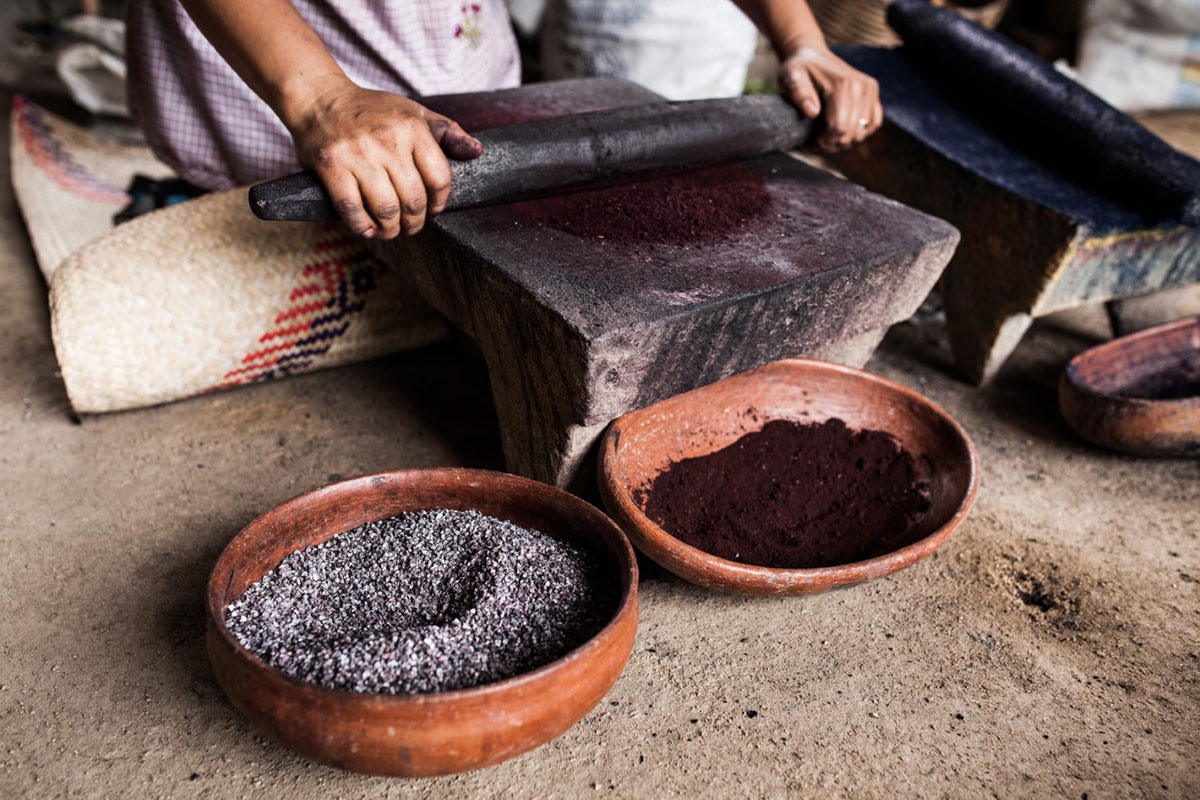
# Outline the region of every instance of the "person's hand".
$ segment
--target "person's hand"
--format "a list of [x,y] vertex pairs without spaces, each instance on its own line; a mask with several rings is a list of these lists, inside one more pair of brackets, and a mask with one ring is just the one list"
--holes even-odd
[[826,47],[801,47],[782,61],[779,74],[780,82],[785,94],[806,116],[816,119],[824,108],[825,127],[817,142],[821,149],[831,152],[848,147],[868,137],[878,129],[884,119],[879,97],[879,87],[875,79],[853,68]]
[[387,92],[366,90],[341,77],[313,91],[310,100],[289,119],[284,119],[293,136],[300,160],[314,169],[331,196],[336,210],[353,232],[368,238],[392,239],[400,234],[413,235],[421,230],[426,220],[444,210],[451,186],[451,173],[446,155],[463,160],[479,157],[483,146],[453,121],[431,111],[411,99]]

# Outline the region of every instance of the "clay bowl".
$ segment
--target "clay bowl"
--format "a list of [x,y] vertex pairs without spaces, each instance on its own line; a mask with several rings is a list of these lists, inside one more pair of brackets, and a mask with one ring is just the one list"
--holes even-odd
[[[275,740],[313,759],[359,772],[401,776],[427,776],[461,772],[500,762],[536,747],[567,730],[599,702],[617,680],[629,658],[637,626],[637,567],[631,546],[615,524],[594,507],[562,491],[531,480],[495,472],[458,469],[392,471],[337,483],[294,498],[255,520],[230,542],[216,564],[207,589],[207,647],[216,676],[235,707]],[[333,690],[291,679],[250,653],[233,638],[224,622],[225,606],[290,553],[361,525],[407,511],[432,508],[471,509],[586,546],[609,565],[613,580],[621,585],[620,601],[612,620],[592,639],[561,658],[531,672],[476,688],[423,695],[385,695]]]
[[[808,595],[889,575],[924,558],[944,542],[964,519],[978,490],[977,453],[965,432],[945,411],[914,391],[864,371],[826,362],[796,359],[779,361],[669,399],[617,419],[605,433],[601,451],[601,490],[606,507],[641,551],[668,570],[693,583],[724,592],[766,595]],[[635,496],[673,461],[709,454],[778,419],[818,423],[834,417],[843,419],[850,428],[883,430],[893,434],[917,462],[919,477],[930,483],[931,509],[914,521],[907,546],[875,558],[837,566],[806,569],[781,569],[750,565],[721,558],[681,542],[646,516]]]
[[1068,423],[1082,437],[1101,446],[1132,454],[1154,456],[1200,456],[1200,316],[1152,328],[1107,342],[1081,353],[1068,364],[1059,386],[1060,409]]

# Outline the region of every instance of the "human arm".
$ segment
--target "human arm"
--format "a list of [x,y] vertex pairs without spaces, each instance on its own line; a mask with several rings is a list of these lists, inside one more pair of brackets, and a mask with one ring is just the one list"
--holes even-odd
[[180,0],[201,31],[250,88],[274,110],[293,137],[300,160],[314,169],[334,200],[334,206],[350,228],[360,235],[387,239],[420,231],[427,217],[442,212],[449,194],[451,174],[446,154],[461,160],[481,155],[482,146],[454,122],[401,95],[365,89],[352,82],[334,60],[319,37],[288,0]]
[[826,128],[817,143],[826,151],[842,149],[866,138],[882,124],[883,114],[877,81],[854,69],[830,50],[815,18],[805,0],[733,0],[770,41],[780,62],[779,78],[783,91],[808,117],[815,118],[824,110]]

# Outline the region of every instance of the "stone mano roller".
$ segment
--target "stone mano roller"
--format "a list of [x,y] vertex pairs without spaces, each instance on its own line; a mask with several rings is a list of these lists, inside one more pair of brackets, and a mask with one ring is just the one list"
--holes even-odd
[[1200,226],[1200,163],[1175,149],[1134,120],[1055,69],[1051,64],[1002,36],[984,28],[951,11],[935,7],[925,0],[893,0],[887,11],[888,22],[905,43],[905,52],[929,73],[936,82],[954,91],[956,100],[968,106],[1048,163],[1063,170],[1075,181],[1101,189],[1127,205],[1157,216],[1172,216],[1193,227]]
[[[563,116],[491,129],[475,135],[483,145],[483,155],[470,161],[451,161],[453,181],[446,211],[536,196],[745,159],[803,145],[814,125],[781,96],[764,95],[723,99],[657,103]],[[314,221],[339,219],[327,193],[311,170],[250,187],[250,205],[255,215],[266,220]]]

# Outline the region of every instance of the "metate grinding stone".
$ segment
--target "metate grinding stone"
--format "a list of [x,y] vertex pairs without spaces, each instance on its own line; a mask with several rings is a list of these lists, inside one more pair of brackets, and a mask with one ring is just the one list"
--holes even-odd
[[949,340],[959,374],[975,384],[994,378],[1035,318],[1080,305],[1133,296],[1200,281],[1200,230],[1160,217],[1075,180],[958,101],[906,58],[904,50],[843,46],[838,53],[853,66],[879,79],[886,120],[882,129],[862,145],[835,156],[835,163],[850,179],[954,223],[963,233],[963,240],[941,283]]
[[[509,469],[562,486],[587,480],[579,467],[605,425],[622,413],[783,357],[812,354],[861,364],[889,326],[910,316],[937,280],[959,241],[953,226],[872,193],[781,153],[746,162],[619,187],[445,214],[416,239],[375,244],[382,257],[411,276],[423,296],[479,344],[489,368]],[[425,98],[426,104],[473,130],[525,120],[660,100],[656,94],[626,82],[606,78],[533,85],[494,93]]]

